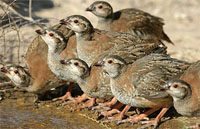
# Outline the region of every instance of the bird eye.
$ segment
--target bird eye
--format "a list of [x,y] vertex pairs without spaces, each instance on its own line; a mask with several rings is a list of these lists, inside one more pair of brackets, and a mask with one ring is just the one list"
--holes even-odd
[[114,62],[111,60],[109,60],[108,63],[111,64]]
[[18,70],[14,70],[14,73],[17,74],[18,72]]
[[80,64],[77,62],[75,62],[74,65],[77,66]]
[[50,35],[51,37],[55,35],[53,33],[49,33],[49,37]]
[[172,86],[175,88],[177,88],[179,86],[176,84]]
[[104,7],[101,5],[97,7],[100,9],[102,9]]
[[78,20],[74,20],[74,23],[78,23],[79,21]]
[[61,65],[62,64],[65,64],[65,61],[64,60],[60,60]]

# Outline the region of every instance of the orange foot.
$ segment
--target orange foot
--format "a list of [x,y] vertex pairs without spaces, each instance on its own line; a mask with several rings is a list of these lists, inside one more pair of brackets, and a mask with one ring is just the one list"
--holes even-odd
[[62,100],[60,101],[65,102],[67,100],[73,100],[75,99],[71,96],[71,92],[69,91],[67,91],[65,95],[58,98],[53,99],[53,101],[55,101]]
[[110,102],[100,103],[99,102],[98,106],[93,107],[92,110],[96,110],[103,109],[100,111],[106,111],[110,110],[112,106],[113,106],[117,103],[117,99],[114,97]]
[[108,115],[113,115],[115,113],[116,115],[116,113],[120,114],[116,117],[108,117],[108,119],[103,121],[104,123],[107,122],[112,122],[113,121],[119,123],[121,120],[122,122],[122,120],[124,117],[126,112],[129,110],[131,106],[127,105],[120,113],[119,108],[120,108],[124,105],[120,103],[121,104],[119,104],[116,106],[114,107],[117,109],[113,109],[109,112],[106,112],[108,113],[103,116]]
[[88,98],[89,100],[88,99],[89,103],[88,101],[85,105],[84,103],[80,108],[82,109],[85,108],[89,108],[93,107],[96,103],[96,99],[94,98]]
[[77,108],[82,108],[80,109],[85,108],[89,108],[95,105],[96,101],[96,99],[95,98],[91,98],[89,97],[85,94],[82,95],[78,97],[74,99],[76,100],[69,101],[66,103],[78,103],[76,104],[80,103],[85,102],[83,101],[89,100],[89,102],[85,104],[84,104],[81,106]]
[[160,108],[153,108],[143,113],[138,116],[132,116],[129,118],[125,120],[122,120],[121,123],[129,122],[132,123],[137,123],[142,120],[147,120],[142,122],[144,125],[145,123],[145,125],[137,129],[143,129],[153,126],[154,129],[157,127],[160,121],[160,120],[165,113],[166,113],[169,108],[163,108],[161,111],[154,120],[149,121],[149,118],[147,116],[154,112],[158,110]]
[[68,88],[68,89],[65,95],[58,98],[53,99],[52,101],[56,101],[61,100],[61,103],[58,105],[62,104],[60,105],[64,105],[67,103],[64,101],[68,100],[73,101],[75,102],[75,98],[72,97],[71,92],[73,84],[74,83],[70,82]]

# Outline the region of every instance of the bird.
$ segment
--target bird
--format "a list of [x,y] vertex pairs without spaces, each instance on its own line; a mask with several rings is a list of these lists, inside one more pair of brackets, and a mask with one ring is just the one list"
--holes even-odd
[[[58,39],[63,40],[63,36],[55,30],[48,28],[50,29],[36,30],[37,34],[38,33],[48,46],[48,65],[55,75],[62,79],[66,81],[70,81],[77,82],[77,80],[73,80],[71,76],[72,74],[73,76],[73,71],[63,66],[60,62],[62,59],[59,54],[64,49],[67,44],[66,41],[57,43]],[[111,97],[113,96],[110,90],[109,83],[109,79],[105,79],[107,78],[107,75],[100,69],[95,68],[97,67],[91,67],[89,79],[88,77],[87,80],[84,81],[87,82],[83,85],[87,85],[86,86],[82,86],[82,82],[80,86],[83,91],[83,92],[87,94],[87,96],[95,98],[104,98]],[[152,44],[148,42],[144,42],[139,45],[132,43],[131,42],[131,47],[130,44],[127,44],[126,50],[130,50],[136,54],[138,54],[137,57],[131,57],[134,59],[143,55],[147,53],[143,53],[143,51],[155,50],[156,52],[159,48],[158,46],[154,47],[154,43]],[[120,50],[123,51],[122,48],[118,47],[114,50],[120,53]],[[92,104],[87,106],[92,106],[95,104],[94,100],[93,100],[88,104]],[[83,101],[83,98],[79,98],[81,99],[77,101]],[[140,45],[145,45],[146,43],[146,48]],[[84,96],[84,99],[88,98]],[[162,46],[161,49],[163,49]],[[165,53],[165,48],[164,51]]]
[[153,121],[149,121],[149,123],[143,126],[148,126],[152,125],[156,127],[161,117],[162,117],[172,104],[172,98],[168,94],[168,93],[162,90],[161,85],[165,84],[169,80],[173,78],[179,77],[190,65],[190,63],[173,58],[165,54],[156,53],[152,53],[141,58],[130,64],[129,64],[119,56],[113,55],[106,56],[104,59],[97,62],[93,65],[101,67],[109,74],[110,78],[110,82],[111,90],[114,96],[122,103],[128,105],[127,110],[132,106],[142,108],[151,108],[151,109],[143,113],[138,116],[133,116],[126,120],[123,120],[123,122],[131,121],[132,122],[137,122],[143,119],[152,113],[162,108],[163,108],[157,117]]
[[[66,27],[74,31],[76,36],[77,46],[77,53],[78,57],[86,62],[88,66],[92,66],[90,65],[96,60],[110,54],[114,53],[121,56],[126,60],[130,62],[150,53],[155,52],[166,53],[166,46],[161,46],[163,45],[160,41],[152,42],[141,39],[138,37],[127,33],[117,32],[112,32],[101,30],[94,28],[89,20],[83,16],[79,15],[73,15],[61,20],[60,19],[60,23],[66,25]],[[104,76],[102,69],[94,67],[96,69],[96,73],[103,76],[101,77],[104,77],[99,80],[108,80],[108,76]]]
[[22,89],[25,89],[31,84],[32,80],[31,75],[29,73],[27,68],[25,67],[24,67],[17,65],[12,64],[12,65],[5,66],[1,68],[1,72],[3,72],[11,81],[14,85],[15,86]]
[[179,79],[173,79],[167,82],[163,87],[169,95],[171,95],[173,99],[173,103],[176,110],[179,114],[186,116],[200,116],[200,75],[200,61],[198,61],[194,63],[183,73]]
[[113,12],[113,8],[112,7],[108,2],[104,1],[95,1],[95,2],[91,4],[87,9],[86,7],[86,11],[88,11],[95,15],[98,19],[97,28],[104,30],[106,30],[116,32],[127,32],[140,37],[141,38],[148,40],[161,40],[173,44],[173,43],[164,31],[163,29],[164,21],[161,17],[154,16],[144,11],[134,8],[128,8],[120,10],[116,12]]
[[[101,30],[94,28],[90,21],[85,17],[80,15],[73,15],[61,20],[60,21],[61,24],[65,24],[67,28],[68,28],[74,31],[76,36],[77,48],[77,52],[78,58],[82,59],[83,60],[90,66],[95,59],[103,53],[109,52],[111,50],[121,48],[129,47],[135,44],[140,44],[143,48],[148,46],[151,50],[151,47],[156,47],[160,45],[163,45],[163,43],[159,41],[148,41],[141,39],[138,37],[131,34],[120,32],[113,32]],[[143,42],[149,42],[149,44],[142,45],[141,43],[145,43]],[[130,54],[126,56],[132,57],[135,56]],[[126,52],[125,50],[124,53],[128,53],[131,51]]]
[[[61,79],[60,79],[54,75],[54,74],[49,68],[47,62],[47,58],[48,48],[46,44],[42,38],[39,35],[35,37],[29,46],[27,50],[25,58],[26,62],[27,67],[28,65],[29,72],[34,81],[33,80],[33,84],[26,90],[29,92],[40,93],[45,92],[45,91],[58,86],[67,83]],[[61,32],[64,36],[64,37],[68,39],[68,43],[66,49],[61,52],[60,55],[64,58],[70,57],[71,58],[76,57],[76,40],[74,34],[74,32],[67,28],[63,25],[59,24],[57,24],[50,28],[52,28]],[[60,99],[64,101],[64,100],[68,98],[71,98],[71,94],[70,89],[71,91],[71,87],[69,84],[69,88],[67,93],[63,96],[57,99]]]

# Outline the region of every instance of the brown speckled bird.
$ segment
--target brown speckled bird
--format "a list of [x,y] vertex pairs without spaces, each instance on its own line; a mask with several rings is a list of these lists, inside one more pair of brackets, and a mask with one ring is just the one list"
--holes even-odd
[[97,15],[98,21],[97,28],[104,30],[112,31],[117,32],[127,32],[140,37],[141,38],[151,40],[163,40],[168,42],[169,43],[173,44],[171,40],[169,38],[165,33],[163,29],[163,19],[152,15],[148,13],[138,9],[132,8],[124,9],[113,13],[113,9],[111,5],[107,2],[103,1],[95,1],[94,3],[89,6],[86,10],[92,12],[96,17]]
[[167,55],[155,53],[148,55],[143,57],[137,60],[132,64],[127,64],[123,59],[118,56],[108,56],[94,64],[97,66],[100,66],[109,74],[110,78],[110,82],[111,90],[114,96],[122,103],[130,106],[146,108],[153,108],[148,111],[138,116],[135,116],[129,119],[123,121],[128,122],[126,121],[136,122],[141,120],[145,117],[161,108],[163,108],[159,115],[157,116],[155,120],[151,121],[148,125],[152,125],[157,126],[160,119],[162,117],[172,104],[172,98],[164,91],[162,91],[161,85],[165,84],[169,79],[178,77],[188,68],[190,64],[186,62],[172,58]]
[[[42,39],[40,36],[37,36],[32,42],[29,47],[26,54],[26,63],[28,66],[30,75],[32,76],[33,80],[34,80],[32,85],[29,87],[28,91],[37,93],[39,92],[43,92],[52,88],[60,85],[65,83],[67,82],[65,82],[54,75],[49,68],[47,62],[47,58],[48,48],[46,44]],[[76,57],[76,41],[73,31],[72,31],[64,26],[64,25],[59,24],[52,27],[52,28],[59,31],[63,34],[66,39],[68,39],[68,43],[66,48],[60,55],[64,58],[71,58]],[[60,98],[60,99],[64,100],[69,97],[71,97],[70,90],[66,95]]]
[[175,106],[176,111],[182,115],[189,116],[200,116],[200,61],[197,62],[192,64],[184,73],[180,78],[181,79],[172,80],[163,85],[163,88],[165,88],[167,93],[169,93],[173,98],[174,108]]
[[[97,58],[103,57],[107,55],[115,53],[116,55],[120,55],[122,57],[127,61],[130,62],[146,55],[152,52],[158,52],[165,53],[166,51],[166,47],[164,46],[160,46],[162,43],[158,41],[156,42],[149,42],[145,40],[140,39],[137,37],[130,34],[118,32],[109,32],[96,29],[95,30],[89,20],[82,16],[78,15],[73,15],[61,20],[61,24],[66,24],[67,27],[75,32],[77,41],[77,53],[79,58],[85,61],[88,65],[89,67]],[[108,77],[103,73],[102,69],[98,68],[94,68],[96,73],[102,77],[100,80],[107,80],[102,82],[108,82]],[[96,78],[94,73],[92,78]],[[99,85],[99,84],[95,82],[95,84]],[[95,87],[100,87],[98,86],[92,86]],[[95,80],[99,80],[97,79],[92,79]]]
[[[114,49],[123,49],[125,50],[120,52],[128,54],[127,57],[132,57],[136,55],[130,55],[131,51],[127,49],[127,53],[125,48],[127,48],[133,46],[136,44],[140,45],[141,47],[146,48],[156,47],[162,44],[162,43],[158,41],[150,42],[149,40],[149,44],[141,44],[148,41],[141,39],[136,36],[127,33],[117,32],[112,32],[95,29],[92,25],[88,19],[80,15],[73,15],[61,20],[61,24],[66,24],[66,27],[74,31],[76,36],[77,46],[77,54],[79,58],[83,60],[90,66],[96,58],[104,53],[109,52]],[[148,51],[143,51],[143,53],[147,52]]]

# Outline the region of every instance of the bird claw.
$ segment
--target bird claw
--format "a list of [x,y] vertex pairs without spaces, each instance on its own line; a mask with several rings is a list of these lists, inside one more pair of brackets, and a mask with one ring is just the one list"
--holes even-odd
[[123,120],[122,119],[120,116],[116,116],[118,117],[107,117],[107,120],[104,120],[101,122],[106,123],[114,122],[118,123]]
[[96,104],[92,102],[91,101],[92,100],[89,100],[90,102],[87,103],[82,105],[83,106],[80,106],[81,109],[85,108],[92,109],[92,107]]
[[120,121],[116,124],[129,123],[133,124],[137,123],[142,120],[149,120],[149,118],[147,117],[145,117],[141,119],[140,117],[135,116],[131,116],[128,118]]
[[98,110],[100,112],[104,111],[108,111],[112,108],[108,107],[104,106],[106,107],[102,106],[98,106],[100,105],[93,107],[92,110]]
[[55,98],[52,100],[53,102],[61,100],[63,102],[65,102],[67,100],[74,100],[74,98],[72,97],[70,92],[67,92],[65,95],[57,98]]
[[121,112],[117,109],[113,109],[109,111],[105,111],[101,112],[101,115],[106,116],[111,116],[115,114],[119,114]]
[[136,129],[145,129],[149,127],[152,127],[153,125],[153,129],[156,129],[158,125],[158,121],[154,120],[150,121],[149,120],[147,121],[143,121],[140,123],[144,124],[146,124]]
[[119,120],[117,124],[119,125],[120,124],[125,123],[129,123],[134,124],[138,122],[136,121],[135,121],[129,118],[125,119],[120,121]]

